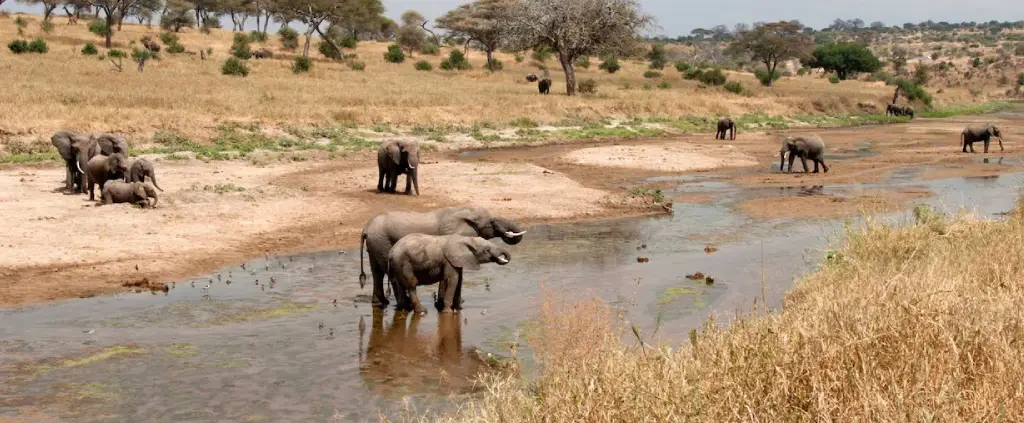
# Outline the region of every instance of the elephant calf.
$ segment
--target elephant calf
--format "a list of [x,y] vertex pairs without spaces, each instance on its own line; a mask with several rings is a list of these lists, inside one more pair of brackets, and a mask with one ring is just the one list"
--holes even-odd
[[961,138],[962,152],[968,152],[968,147],[971,153],[974,153],[973,143],[981,140],[984,144],[984,153],[988,153],[990,141],[993,136],[997,137],[1001,151],[1003,151],[1002,136],[999,128],[993,125],[989,125],[983,128],[970,127],[965,128],[961,134]]
[[720,139],[725,140],[728,131],[730,134],[730,139],[735,141],[736,124],[731,118],[725,118],[718,121],[717,125],[717,129],[715,139]]
[[132,161],[129,167],[129,171],[126,175],[125,182],[145,182],[145,178],[148,177],[154,186],[161,191],[164,191],[158,185],[155,176],[155,171],[152,163],[147,160],[142,158],[139,158]]
[[825,145],[819,136],[812,135],[795,137],[789,136],[784,138],[780,152],[780,170],[784,172],[787,170],[784,169],[786,153],[789,153],[789,167],[788,171],[792,172],[793,161],[796,157],[800,157],[805,173],[809,171],[807,164],[807,159],[814,160],[814,169],[813,173],[818,173],[819,162],[827,174],[829,168],[825,163],[823,158]]
[[151,205],[148,203],[149,191],[153,191],[152,195],[154,199],[152,206],[156,205],[156,195],[152,188],[143,183],[137,182],[128,183],[114,180],[106,183],[102,191],[102,204],[131,203],[144,208]]
[[88,175],[87,182],[90,196],[90,200],[95,201],[95,187],[97,184],[102,192],[106,183],[112,180],[120,180],[125,178],[129,171],[127,164],[127,160],[121,153],[116,153],[109,156],[98,155],[89,160],[86,171]]
[[388,257],[388,276],[394,287],[399,310],[409,310],[410,306],[418,315],[426,312],[417,295],[417,286],[439,283],[438,302],[434,304],[445,314],[461,307],[456,301],[461,295],[464,268],[476,270],[484,263],[493,262],[503,265],[509,263],[511,256],[508,250],[480,237],[469,237],[458,235],[439,236],[420,234],[411,234],[398,241],[390,251]]

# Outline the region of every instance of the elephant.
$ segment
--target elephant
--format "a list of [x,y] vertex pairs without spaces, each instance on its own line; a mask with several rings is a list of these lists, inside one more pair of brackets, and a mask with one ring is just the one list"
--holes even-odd
[[373,281],[373,305],[385,308],[389,303],[385,294],[383,282],[387,267],[388,254],[394,244],[407,235],[418,233],[432,235],[446,235],[459,234],[465,236],[477,236],[487,239],[499,237],[508,245],[515,245],[519,243],[526,231],[510,220],[492,215],[486,209],[469,207],[447,207],[426,212],[392,211],[378,214],[369,220],[361,233],[360,246],[360,287],[365,286],[366,276],[363,265],[363,251],[365,247],[369,259]]
[[147,37],[142,40],[141,42],[144,48],[148,50],[153,53],[159,53],[162,47],[158,43],[151,39]]
[[435,305],[444,314],[460,308],[461,291],[464,269],[478,270],[481,264],[493,262],[502,265],[508,264],[512,258],[508,249],[497,245],[481,237],[470,237],[459,235],[442,235],[410,234],[394,244],[388,255],[387,275],[393,287],[398,309],[407,311],[411,310],[418,314],[427,313],[418,298],[417,286],[439,283],[438,299]]
[[145,207],[149,205],[145,183],[135,182],[128,183],[117,180],[111,180],[102,187],[102,204],[130,203]]
[[418,141],[412,140],[386,140],[381,143],[378,152],[378,166],[379,174],[377,192],[395,192],[398,178],[402,174],[406,174],[406,183],[405,194],[411,195],[411,187],[415,187],[416,196],[420,194],[418,183],[418,167],[420,160],[420,147]]
[[[87,145],[89,141],[89,137],[85,135],[81,135],[71,131],[62,130],[55,133],[51,138],[51,142],[58,151],[65,163],[66,176],[65,183],[66,190],[70,192],[84,192],[82,181],[83,172],[81,172],[80,167],[85,167],[78,163],[78,154],[73,145],[80,142],[83,147]],[[87,157],[83,164],[89,162]]]
[[824,152],[825,146],[820,137],[813,135],[807,136],[788,136],[783,139],[782,146],[780,150],[780,170],[785,172],[784,168],[786,153],[789,152],[789,167],[788,171],[791,173],[794,160],[796,157],[800,157],[804,172],[808,172],[807,159],[814,160],[814,169],[813,173],[818,173],[819,162],[827,174],[829,168],[824,161]]
[[911,106],[903,106],[902,109],[902,115],[904,116],[908,116],[912,119],[914,118],[915,112],[914,108]]
[[988,153],[990,141],[993,136],[997,137],[1000,147],[1000,151],[1004,151],[1001,132],[997,126],[992,125],[988,125],[982,128],[976,127],[968,127],[963,130],[961,134],[961,138],[962,152],[966,153],[970,147],[970,153],[974,153],[973,143],[979,141],[984,141],[984,153]]
[[717,131],[714,139],[721,139],[725,141],[727,132],[731,132],[730,139],[735,140],[736,124],[731,118],[725,118],[718,121],[717,126]]
[[546,95],[549,94],[552,81],[548,78],[543,78],[538,82],[538,87],[540,94]]
[[162,192],[163,190],[158,185],[155,176],[155,172],[152,163],[147,160],[139,157],[138,159],[132,160],[128,172],[125,176],[125,182],[145,182],[145,178],[147,177],[151,180],[153,185]]
[[104,155],[102,147],[92,135],[86,136],[80,134],[78,137],[72,138],[71,150],[73,154],[78,177],[79,192],[85,194],[87,190],[89,175],[85,170],[88,166],[89,161],[96,156]]
[[256,50],[252,53],[253,58],[258,59],[262,59],[266,58],[268,59],[273,57],[273,55],[271,51],[265,48],[261,48]]
[[891,104],[887,104],[886,107],[886,115],[889,116],[898,116],[902,114],[902,110],[903,108],[897,104],[893,103]]
[[531,74],[533,73],[529,74],[524,78],[529,82],[537,82],[539,78],[538,77],[536,74]]
[[88,176],[87,181],[90,196],[90,200],[95,201],[95,186],[99,185],[101,192],[108,181],[118,179],[124,179],[124,175],[128,173],[127,159],[121,153],[116,153],[109,156],[98,155],[89,160],[86,168]]
[[119,153],[127,157],[128,153],[128,147],[126,139],[124,137],[107,133],[100,133],[96,134],[92,134],[91,137],[100,147],[101,154],[108,156],[117,153]]

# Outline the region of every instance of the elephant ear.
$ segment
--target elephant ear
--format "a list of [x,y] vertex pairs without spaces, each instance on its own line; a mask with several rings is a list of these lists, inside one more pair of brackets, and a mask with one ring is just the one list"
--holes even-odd
[[387,148],[388,154],[391,159],[395,165],[399,165],[401,162],[401,148],[397,142],[393,142],[388,144],[386,148]]
[[448,241],[443,248],[446,259],[453,267],[460,268],[467,268],[471,270],[478,270],[480,266],[476,258],[474,248],[471,242],[471,238],[457,238]]

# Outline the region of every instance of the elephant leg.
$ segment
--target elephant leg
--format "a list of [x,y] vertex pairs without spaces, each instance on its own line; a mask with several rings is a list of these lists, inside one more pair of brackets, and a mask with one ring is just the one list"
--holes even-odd
[[406,181],[405,194],[407,195],[411,195],[412,183],[412,179],[411,175],[408,173],[404,176],[406,176]]
[[809,171],[807,164],[807,160],[805,156],[802,156],[800,157],[804,173],[808,173]]
[[387,306],[389,302],[384,292],[383,281],[385,275],[385,271],[382,266],[378,261],[371,257],[370,264],[373,281],[373,295],[372,302],[373,306],[383,308]]
[[412,288],[408,290],[408,296],[412,303],[413,311],[417,314],[426,314],[426,310],[419,300],[417,291],[416,287],[412,287]]
[[380,194],[380,192],[384,192],[384,186],[385,176],[386,176],[384,168],[379,166],[379,172],[377,190]]
[[1000,151],[1004,151],[1003,145],[1001,137],[999,139],[998,137],[999,148],[1000,146]]
[[461,291],[463,283],[463,273],[460,268],[458,271],[458,279],[457,284],[455,288],[455,294],[453,299],[452,308],[456,310],[461,310],[462,308],[463,300],[461,296]]
[[444,280],[444,289],[439,291],[438,296],[443,298],[443,306],[442,313],[451,313],[455,307],[456,295],[456,291],[460,281],[460,270],[451,267],[445,269]]
[[[413,186],[415,190],[416,195],[418,196],[420,195],[420,191],[418,185],[418,169],[415,169],[411,171],[409,175],[410,175],[413,181]],[[1000,142],[1000,147],[1001,145],[1001,140]]]
[[95,184],[91,179],[88,183],[89,197],[90,201],[95,201]]
[[989,151],[990,140],[984,140],[984,153],[986,153],[986,155]]
[[828,173],[828,166],[827,166],[822,158],[821,160],[820,158],[820,162],[823,169],[824,173]]
[[818,159],[812,159],[814,167],[813,168],[813,172],[811,173],[819,173],[819,163]]
[[792,153],[790,153],[788,165],[788,170],[791,174],[792,173],[792,169],[796,155]]

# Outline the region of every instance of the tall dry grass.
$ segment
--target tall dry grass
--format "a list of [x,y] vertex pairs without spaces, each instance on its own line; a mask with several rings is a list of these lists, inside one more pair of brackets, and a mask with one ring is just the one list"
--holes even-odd
[[436,421],[447,422],[842,422],[1024,422],[1024,202],[1004,221],[985,221],[970,217],[942,218],[923,213],[919,223],[903,228],[872,222],[864,229],[849,229],[844,244],[820,271],[799,282],[786,298],[784,310],[777,314],[746,317],[725,326],[710,325],[692,337],[693,346],[648,348],[620,341],[631,332],[604,302],[594,301],[543,305],[539,333],[531,340],[542,368],[537,379],[529,383],[515,377],[488,379],[483,397]]
[[[6,49],[0,50],[0,78],[7,82],[0,92],[0,135],[47,135],[58,129],[119,132],[145,136],[155,131],[175,131],[200,138],[213,134],[217,125],[224,122],[255,122],[274,127],[340,123],[366,125],[389,123],[395,125],[501,123],[523,118],[546,124],[569,118],[611,118],[737,115],[758,111],[772,115],[839,114],[862,112],[859,103],[884,104],[893,90],[878,84],[850,81],[836,86],[821,78],[804,77],[781,80],[772,90],[759,87],[751,74],[730,74],[730,78],[741,81],[753,94],[749,96],[730,94],[719,88],[702,89],[693,81],[684,81],[671,64],[662,71],[671,88],[658,89],[659,81],[643,79],[646,63],[623,61],[623,70],[611,75],[597,69],[598,60],[593,57],[591,69],[580,69],[578,78],[598,80],[597,96],[539,95],[535,85],[524,82],[525,74],[538,71],[528,59],[518,65],[511,55],[499,54],[506,70],[491,74],[484,70],[484,55],[474,51],[468,55],[475,69],[457,74],[436,69],[443,56],[416,56],[399,65],[384,62],[385,43],[361,43],[354,52],[367,68],[361,72],[320,57],[313,42],[314,57],[318,59],[310,73],[295,76],[290,69],[292,53],[282,51],[277,36],[272,34],[265,46],[277,54],[274,60],[250,60],[251,73],[246,79],[221,75],[220,67],[229,54],[232,32],[219,30],[207,35],[192,30],[181,33],[181,42],[189,51],[214,50],[211,61],[192,60],[186,55],[164,55],[164,59],[147,63],[144,74],[127,65],[124,72],[114,72],[110,62],[79,54],[86,41],[102,46],[101,38],[87,32],[85,24],[69,26],[58,16],[52,34],[42,33],[38,16],[28,16],[27,38],[39,37],[50,42],[50,52],[44,55],[14,55]],[[129,49],[144,35],[156,36],[160,29],[128,24],[113,37],[117,48]],[[554,81],[553,94],[564,93],[564,78],[555,60],[548,61]],[[12,19],[0,19],[0,40],[16,39],[16,28]],[[938,101],[962,101],[968,98],[966,91],[948,90]],[[423,59],[433,63],[435,71],[415,71],[413,62]]]

